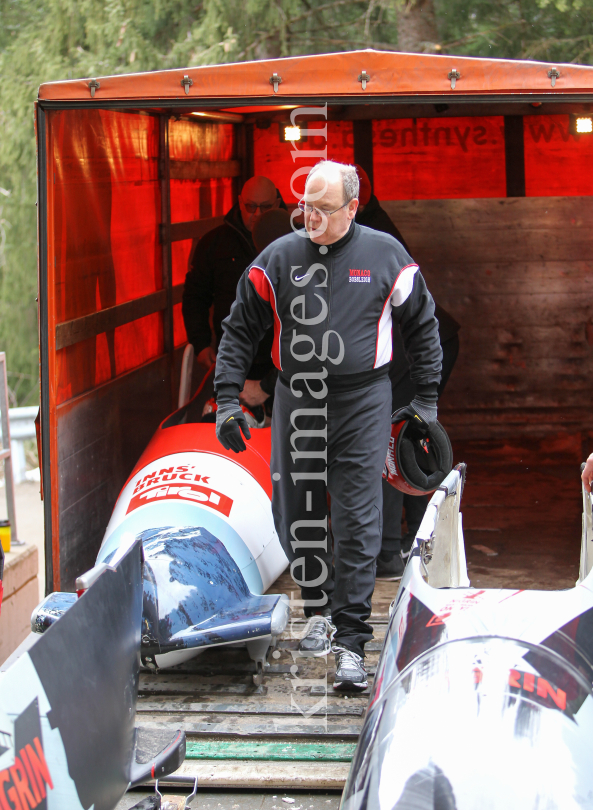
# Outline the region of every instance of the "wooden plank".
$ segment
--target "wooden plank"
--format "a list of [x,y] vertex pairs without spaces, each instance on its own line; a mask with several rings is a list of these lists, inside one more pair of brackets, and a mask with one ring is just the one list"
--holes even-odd
[[479,352],[483,361],[503,363],[520,368],[528,356],[530,364],[535,361],[542,363],[548,361],[561,364],[574,362],[580,365],[590,363],[591,348],[584,340],[581,344],[565,342],[561,342],[557,345],[551,345],[544,342],[524,343],[517,342],[505,343],[484,340],[481,333],[471,335],[472,348],[475,353]]
[[330,743],[316,742],[303,742],[295,743],[264,741],[208,741],[188,740],[186,750],[186,760],[232,760],[313,761],[351,762],[355,749],[355,744],[334,742]]
[[[268,719],[262,718],[261,722],[247,721],[242,718],[205,718],[176,715],[174,722],[176,728],[180,728],[190,735],[210,738],[213,734],[223,737],[257,737],[268,736],[291,739],[295,738],[320,739],[338,738],[345,740],[357,740],[362,727],[362,721],[347,723],[320,723],[318,718],[311,718],[312,722],[302,719],[300,723],[287,722],[288,718],[274,717]],[[171,725],[171,720],[167,716],[163,717],[156,714],[147,714],[142,716],[142,726],[146,728],[162,729]]]
[[469,427],[473,425],[486,429],[490,426],[507,424],[513,430],[514,436],[521,433],[520,426],[531,424],[542,427],[548,421],[557,432],[564,432],[561,426],[566,425],[568,429],[572,429],[576,426],[590,424],[593,420],[580,408],[570,407],[562,408],[560,400],[548,408],[527,408],[517,407],[512,409],[504,410],[498,405],[493,405],[489,402],[485,401],[461,411],[455,407],[451,408],[445,407],[439,408],[439,417],[442,415],[448,431],[450,425],[455,424],[457,418]]
[[148,700],[139,700],[137,706],[137,713],[182,714],[263,715],[302,715],[302,711],[317,709],[317,713],[332,716],[350,716],[361,717],[364,712],[363,708],[346,704],[342,706],[317,706],[314,702],[310,705],[304,704],[299,697],[299,706],[268,702],[264,698],[258,702],[246,701],[238,704],[226,703],[184,702],[167,699],[160,701],[154,699]]
[[[515,420],[511,419],[511,412],[501,411],[495,419],[478,421],[464,419],[464,414],[457,412],[443,415],[442,425],[445,425],[454,447],[458,442],[474,440],[483,441],[486,435],[489,441],[498,440],[508,440],[511,433],[535,440],[543,437],[557,434],[561,432],[587,430],[593,433],[593,420],[589,418],[584,421],[562,420],[554,421],[555,411],[543,412],[539,421],[525,419]],[[463,457],[457,454],[454,461],[464,461]]]
[[408,236],[413,230],[426,231],[428,221],[439,230],[465,231],[470,232],[480,229],[492,232],[557,227],[559,223],[565,223],[572,229],[591,229],[593,225],[593,197],[528,197],[520,199],[499,198],[444,200],[381,201],[381,205],[387,212],[407,240]]
[[[510,356],[482,356],[480,367],[467,372],[467,384],[470,385],[470,379],[475,380],[479,379],[489,389],[493,389],[509,383],[511,379],[520,378],[521,387],[528,386],[532,390],[532,377],[545,376],[545,386],[549,385],[552,379],[566,379],[566,383],[570,388],[580,389],[583,383],[589,381],[589,388],[591,383],[591,377],[587,367],[589,363],[585,365],[582,357],[539,357],[535,356],[521,357],[518,353]],[[542,386],[538,385],[535,390],[540,391]],[[484,389],[475,393],[484,394]],[[527,362],[530,366],[527,374]]]
[[487,345],[492,342],[492,336],[499,345],[520,346],[526,343],[537,345],[547,343],[552,352],[555,344],[561,345],[567,348],[574,347],[579,349],[583,344],[590,345],[585,331],[580,323],[574,327],[551,324],[535,325],[513,324],[510,328],[500,327],[494,327],[491,335],[486,335],[471,323],[468,328],[473,329],[472,345],[476,340],[480,341],[480,346]]
[[[540,294],[533,293],[531,306],[513,305],[506,296],[494,295],[482,296],[465,296],[456,312],[468,322],[470,318],[468,325],[479,326],[481,320],[482,328],[501,327],[511,328],[516,324],[539,326],[543,323],[556,326],[564,325],[568,328],[574,328],[575,324],[588,322],[587,318],[591,313],[591,305],[582,295],[566,293],[562,296],[548,296],[544,293]],[[520,313],[521,319],[517,318]]]
[[[231,695],[236,698],[247,700],[251,698],[259,699],[266,696],[273,701],[283,700],[290,704],[291,695],[296,695],[292,686],[292,679],[275,679],[266,685],[257,687],[252,684],[218,684],[206,683],[195,678],[189,678],[181,683],[177,680],[169,681],[161,675],[151,676],[155,683],[150,683],[144,680],[145,676],[141,673],[139,696],[144,697],[166,697],[172,699],[194,696],[200,700],[206,700],[219,698],[223,695]],[[368,701],[368,691],[359,695],[354,693],[345,698],[344,693],[336,692],[330,687],[326,697],[341,701],[347,700],[349,704],[365,707]],[[311,687],[310,696],[322,696],[327,693],[324,687],[319,691],[313,691],[319,687]],[[301,701],[302,692],[299,692],[298,702]]]
[[[582,328],[588,321],[587,317],[590,313],[587,298],[581,294],[568,291],[561,295],[549,295],[544,292],[532,292],[531,296],[509,296],[490,293],[482,295],[476,294],[468,294],[454,303],[454,316],[463,318],[467,326],[480,326],[480,319],[487,315],[489,320],[481,322],[483,327],[500,326],[511,328],[516,325],[551,326],[563,326],[568,329]],[[435,297],[439,302],[444,299],[435,289]],[[523,318],[530,318],[528,323]]]
[[[243,761],[213,761],[187,760],[175,774],[184,775],[192,778],[197,776],[201,789],[216,788],[274,790],[303,790],[307,789],[342,790],[349,772],[349,762],[334,762],[329,768],[326,762],[255,762],[251,760]],[[167,785],[166,777],[159,781],[159,785]]]
[[[167,294],[165,290],[158,291],[134,300],[103,309],[85,316],[61,323],[56,326],[56,350],[62,349],[116,328],[159,311],[166,309]],[[173,302],[177,303],[181,298],[183,290],[183,284],[173,286]]]
[[[401,231],[410,248],[412,257],[422,267],[426,265],[438,267],[445,263],[469,264],[480,260],[485,261],[497,259],[504,252],[509,262],[528,262],[533,260],[548,261],[580,261],[591,252],[591,235],[587,229],[575,229],[572,233],[559,228],[495,231],[481,230],[469,231],[437,230],[433,223],[427,222],[427,227],[420,232],[410,231]],[[494,232],[500,241],[497,245],[494,241]]]
[[184,222],[172,223],[170,228],[171,236],[171,241],[181,241],[191,239],[198,240],[211,230],[222,225],[224,221],[224,217],[214,217],[201,220],[197,220]]
[[239,683],[235,684],[231,683],[219,684],[202,683],[193,679],[187,679],[181,682],[177,679],[171,681],[151,674],[149,682],[145,673],[141,673],[138,696],[159,695],[165,696],[175,694],[181,695],[194,694],[201,694],[217,696],[224,694],[249,697],[257,694],[264,696],[268,693],[268,686],[257,686],[253,684]]
[[56,330],[56,349],[59,350],[116,328],[132,321],[162,310],[166,308],[166,290],[160,290],[143,297],[107,308],[57,325]]
[[184,286],[184,284],[177,284],[172,287],[172,305],[174,306],[182,302]]
[[[585,388],[580,391],[568,390],[562,393],[555,393],[547,398],[544,407],[540,402],[539,392],[532,393],[528,390],[518,390],[517,378],[509,378],[507,389],[502,385],[489,391],[487,397],[472,394],[471,389],[465,390],[465,408],[460,410],[452,405],[448,408],[442,407],[443,413],[449,413],[449,421],[453,419],[456,411],[464,414],[463,419],[470,412],[481,412],[485,430],[490,423],[508,421],[509,425],[536,422],[542,423],[547,419],[561,430],[563,421],[574,426],[579,418],[574,419],[569,415],[577,413],[580,408],[574,406],[575,399],[585,403],[587,394]],[[583,425],[591,424],[591,417],[586,413],[582,415]],[[509,402],[509,391],[513,388],[512,408]],[[497,421],[495,413],[500,410],[505,411]],[[566,412],[554,418],[554,410]]]
[[527,303],[533,294],[560,295],[570,294],[588,295],[593,279],[593,262],[581,264],[560,262],[509,263],[505,267],[495,264],[483,262],[464,265],[461,279],[459,263],[454,268],[443,263],[439,268],[437,273],[430,270],[426,272],[427,282],[431,288],[446,287],[452,290],[462,283],[464,294],[483,295],[502,295],[519,296]]
[[219,161],[197,160],[186,161],[180,160],[170,160],[170,176],[172,180],[203,180],[215,178],[229,178],[241,176],[241,162],[237,160]]
[[[255,673],[255,666],[253,662],[231,661],[224,661],[224,664],[214,662],[199,664],[191,661],[186,664],[179,665],[178,667],[167,670],[167,674],[171,675],[174,672],[204,676],[220,674],[222,668],[226,675],[234,675],[251,674]],[[291,665],[283,664],[272,664],[265,668],[264,676],[291,674]]]

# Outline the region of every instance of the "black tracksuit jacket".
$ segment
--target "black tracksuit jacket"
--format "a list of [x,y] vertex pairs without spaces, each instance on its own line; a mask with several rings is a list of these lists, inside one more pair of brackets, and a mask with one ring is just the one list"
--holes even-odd
[[239,281],[236,299],[225,322],[216,365],[215,388],[230,393],[238,392],[242,387],[261,337],[272,324],[274,328],[272,360],[287,381],[293,374],[328,370],[330,384],[345,384],[349,387],[363,387],[375,377],[387,373],[392,355],[392,319],[399,325],[407,352],[414,360],[412,374],[419,394],[435,398],[441,371],[441,351],[433,300],[416,265],[400,243],[389,235],[352,223],[348,233],[324,252],[303,233],[294,233],[277,240],[267,247],[246,270]]

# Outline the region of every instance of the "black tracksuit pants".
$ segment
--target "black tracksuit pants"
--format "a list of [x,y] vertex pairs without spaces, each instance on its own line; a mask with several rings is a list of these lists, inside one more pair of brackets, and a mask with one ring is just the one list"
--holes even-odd
[[[382,524],[382,475],[390,431],[391,389],[389,378],[385,375],[362,388],[338,392],[330,390],[323,399],[316,399],[305,390],[298,398],[282,380],[277,382],[272,423],[271,469],[273,482],[272,510],[280,541],[291,563],[291,574],[301,590],[306,616],[330,607],[337,630],[334,642],[364,656],[364,644],[372,639],[372,627],[368,624],[375,581],[376,562],[381,546]],[[328,516],[328,493],[331,500],[331,534]]]

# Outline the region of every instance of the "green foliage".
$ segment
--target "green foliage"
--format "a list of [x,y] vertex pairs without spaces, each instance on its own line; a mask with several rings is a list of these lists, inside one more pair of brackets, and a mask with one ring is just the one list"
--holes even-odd
[[593,0],[506,0],[494,3],[490,0],[436,0],[435,4],[443,52],[477,56],[492,56],[502,58],[516,58],[558,62],[592,63],[593,57]]
[[[397,13],[403,4],[413,8],[415,0],[229,0],[0,0],[0,349],[7,352],[9,368],[19,381],[18,404],[37,399],[37,358],[35,164],[33,107],[39,84],[46,81],[215,63],[371,47],[397,49]],[[593,54],[593,0],[434,0],[442,52],[470,55],[541,59],[553,61],[591,62]]]

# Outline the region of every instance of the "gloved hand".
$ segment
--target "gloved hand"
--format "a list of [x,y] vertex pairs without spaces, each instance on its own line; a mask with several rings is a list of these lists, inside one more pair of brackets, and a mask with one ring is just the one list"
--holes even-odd
[[394,412],[391,419],[392,424],[400,421],[409,420],[419,428],[423,429],[427,429],[437,421],[437,408],[436,401],[417,395],[409,405]]
[[244,414],[240,406],[238,399],[233,399],[221,402],[219,400],[216,414],[216,436],[225,449],[230,449],[237,453],[247,450],[241,433],[242,432],[246,439],[250,439],[250,431]]

